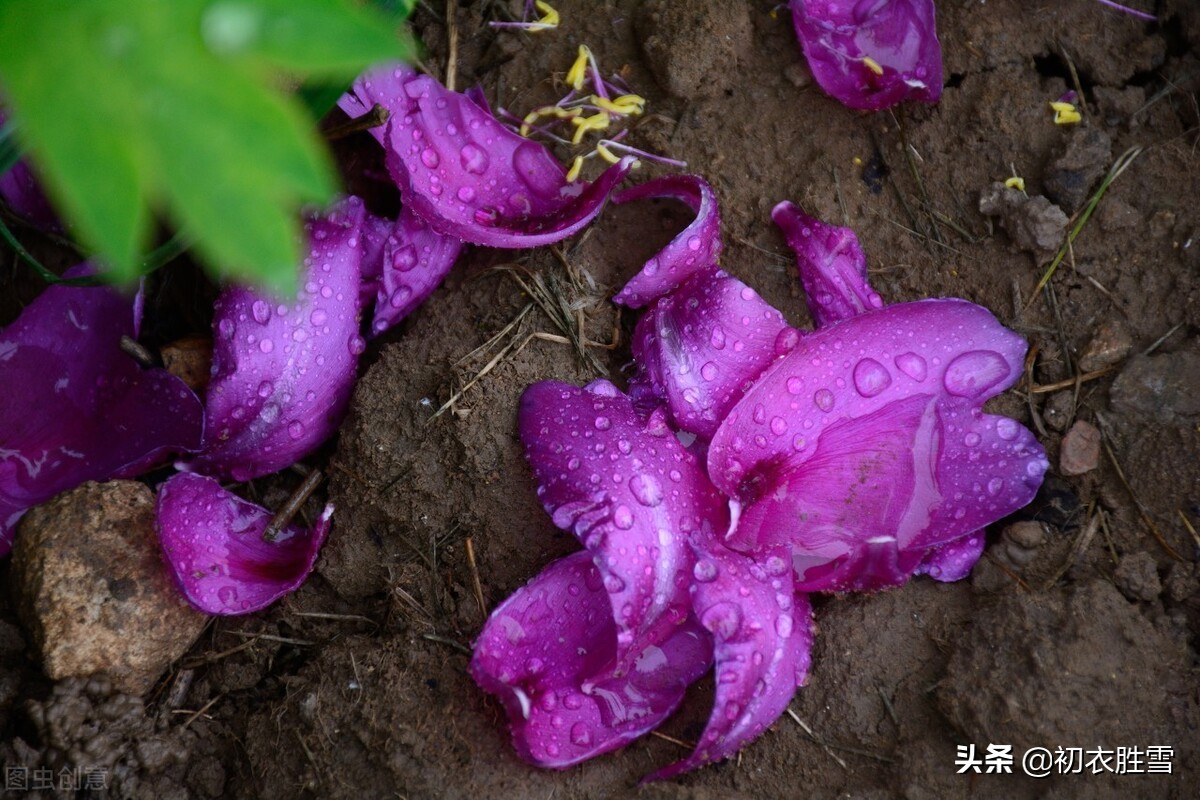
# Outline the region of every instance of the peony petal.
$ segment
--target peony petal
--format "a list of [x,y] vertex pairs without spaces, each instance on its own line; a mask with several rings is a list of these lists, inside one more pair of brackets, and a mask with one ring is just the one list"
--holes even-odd
[[779,311],[762,300],[754,290],[718,269],[711,269],[693,276],[672,294],[662,298],[640,319],[634,332],[633,355],[641,369],[631,384],[630,392],[642,405],[649,396],[666,402],[677,427],[707,439],[712,437],[721,421],[756,377],[778,356],[785,354],[799,342],[799,333],[787,325]]
[[686,203],[698,216],[632,278],[612,300],[632,308],[639,308],[650,303],[674,289],[695,273],[716,265],[723,247],[720,235],[720,210],[715,194],[708,183],[697,175],[679,175],[659,178],[623,191],[614,198],[615,203],[622,204],[645,198],[672,198]]
[[333,506],[327,506],[310,533],[293,526],[284,529],[274,542],[264,542],[262,535],[273,515],[227,491],[215,479],[184,473],[174,475],[159,487],[157,506],[157,527],[165,559],[180,589],[191,604],[203,612],[220,615],[238,615],[260,610],[299,587],[311,571],[330,527]]
[[882,298],[870,286],[867,275],[866,257],[856,236],[850,228],[833,226],[809,216],[791,202],[783,201],[772,210],[772,218],[782,230],[789,246],[796,252],[800,278],[805,291],[809,310],[815,324],[819,328],[870,310],[883,308]]
[[307,223],[310,246],[301,287],[293,303],[283,303],[243,287],[228,287],[217,300],[214,321],[213,377],[206,392],[207,434],[203,453],[180,468],[244,481],[285,468],[308,454],[333,434],[345,413],[353,386],[358,358],[365,345],[359,333],[360,231],[364,208],[358,198],[350,198],[327,217]]
[[669,431],[660,413],[643,420],[635,411],[629,398],[607,381],[597,381],[584,389],[550,381],[529,386],[522,399],[519,415],[520,432],[539,487],[538,495],[558,527],[573,531],[594,558],[609,593],[618,629],[618,675],[627,668],[636,654],[687,618],[689,604],[686,588],[692,560],[687,538],[703,530],[726,529],[727,507],[705,477],[698,462]]
[[559,241],[581,229],[599,213],[608,195],[631,169],[635,159],[629,156],[609,168],[594,183],[568,182],[563,168],[543,145],[520,136],[500,124],[489,112],[464,95],[448,90],[429,76],[412,76],[403,68],[383,68],[362,77],[352,88],[355,99],[344,99],[341,106],[352,113],[367,110],[377,102],[391,112],[384,139],[388,168],[405,204],[441,234],[492,247],[527,248]]
[[120,337],[136,335],[135,303],[108,288],[60,286],[49,287],[9,326],[0,332],[0,385],[8,388],[0,410],[0,557],[9,551],[15,524],[26,509],[86,481],[133,476],[160,463],[169,452],[192,452],[200,448],[204,420],[199,399],[180,380],[161,369],[143,370],[121,350]]
[[973,533],[1031,501],[1047,467],[1044,451],[1029,432],[1013,420],[981,414],[980,405],[1018,380],[1026,344],[1019,336],[1003,328],[987,310],[961,300],[933,300],[899,305],[853,317],[815,332],[765,374],[729,414],[709,448],[709,471],[716,484],[744,507],[728,545],[743,551],[785,542],[792,543],[801,591],[874,589],[904,581],[925,557],[925,550]]
[[915,574],[927,574],[932,578],[941,582],[954,582],[967,576],[982,554],[986,543],[985,533],[981,530],[927,550],[924,558],[915,570]]
[[379,335],[398,323],[419,306],[438,287],[457,259],[462,247],[462,241],[456,237],[439,235],[423,220],[405,207],[400,213],[390,233],[384,242],[379,258],[381,275],[376,282],[376,301],[371,330],[373,335]]
[[634,657],[632,669],[620,679],[612,676],[618,634],[605,584],[587,551],[555,561],[493,612],[475,644],[470,671],[479,686],[501,699],[509,717],[514,744],[521,756],[537,766],[562,768],[614,749],[655,728],[677,707],[687,686],[705,672],[711,662],[711,637],[692,619],[665,631],[662,641],[644,644]]
[[762,733],[784,712],[798,687],[805,682],[811,661],[812,633],[811,611],[806,594],[793,594],[792,572],[786,546],[762,552],[756,561],[711,542],[697,548],[692,597],[695,614],[714,636],[716,688],[712,714],[693,754],[653,775],[647,780],[663,779],[729,756]]
[[795,30],[815,79],[824,91],[851,108],[877,111],[907,100],[936,103],[941,95],[941,48],[936,36],[934,0],[860,0],[856,2],[830,2],[826,0],[791,0]]

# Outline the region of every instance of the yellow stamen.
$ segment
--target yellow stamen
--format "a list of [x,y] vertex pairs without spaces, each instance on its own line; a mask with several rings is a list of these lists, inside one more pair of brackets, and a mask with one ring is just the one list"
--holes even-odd
[[528,136],[530,131],[530,127],[544,117],[554,117],[558,119],[572,119],[576,117],[581,113],[579,109],[574,108],[566,109],[556,106],[545,106],[534,110],[527,114],[520,129],[520,136]]
[[588,131],[598,131],[606,129],[610,123],[610,117],[608,113],[602,111],[587,117],[576,116],[571,119],[572,123],[576,126],[576,130],[572,140],[572,144],[579,144]]
[[880,64],[868,56],[864,56],[862,59],[862,63],[870,70],[877,75],[883,75],[884,70]]
[[856,156],[852,158],[852,163],[856,166],[862,166],[864,162],[860,157]]
[[567,173],[566,178],[567,182],[572,182],[576,181],[580,173],[584,160],[584,156],[576,156],[571,167]]
[[1006,187],[1018,190],[1018,191],[1025,192],[1025,182],[1023,178],[1018,176],[1013,176],[1006,179],[1005,184]]
[[594,95],[589,99],[592,104],[606,111],[619,116],[639,115],[643,112],[646,100],[638,95],[629,94],[620,96],[614,99],[609,99]]
[[1082,115],[1078,112],[1073,104],[1061,101],[1052,101],[1049,105],[1055,113],[1054,119],[1054,123],[1058,125],[1078,124],[1082,119]]
[[565,79],[568,84],[577,91],[582,89],[586,76],[586,70],[591,58],[591,53],[589,49],[586,45],[579,45],[577,58],[568,72]]
[[532,27],[530,31],[537,31],[553,29],[558,27],[560,22],[560,17],[559,12],[542,0],[535,0],[535,6],[542,14],[537,23],[537,27]]
[[596,147],[596,152],[606,161],[611,164],[619,163],[620,158],[613,154],[604,144],[598,144]]

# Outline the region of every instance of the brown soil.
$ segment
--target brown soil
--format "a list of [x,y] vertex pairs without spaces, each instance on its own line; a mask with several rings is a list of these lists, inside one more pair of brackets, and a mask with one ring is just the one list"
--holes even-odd
[[[945,0],[938,5],[947,85],[940,105],[867,115],[845,109],[813,87],[785,12],[764,3],[560,0],[563,27],[534,37],[489,31],[484,22],[503,3],[462,2],[457,19],[458,86],[480,80],[493,103],[520,114],[557,96],[549,76],[561,76],[583,42],[649,100],[631,142],[685,161],[717,188],[724,217],[725,268],[755,287],[796,326],[809,326],[791,258],[768,213],[783,198],[857,231],[867,253],[875,286],[889,302],[953,295],[986,305],[1036,348],[1031,377],[1039,387],[1070,379],[1099,328],[1125,328],[1132,354],[1111,373],[1051,392],[1030,393],[1026,382],[993,405],[1037,430],[1055,466],[1035,504],[990,532],[989,550],[969,581],[943,586],[924,579],[879,595],[819,599],[812,677],[781,720],[735,759],[663,784],[638,787],[640,776],[683,755],[679,744],[655,736],[561,773],[530,768],[513,754],[501,708],[466,677],[469,647],[483,620],[467,555],[472,544],[484,606],[491,609],[549,562],[578,546],[541,511],[516,433],[517,400],[525,385],[545,378],[583,383],[602,373],[622,382],[634,314],[618,312],[606,299],[687,221],[683,209],[664,202],[609,208],[589,231],[555,251],[468,251],[444,286],[407,323],[374,344],[330,465],[336,526],[313,580],[276,607],[251,617],[216,621],[182,662],[144,700],[113,694],[103,680],[50,685],[29,658],[6,597],[0,604],[0,761],[31,766],[108,765],[113,796],[152,797],[776,798],[781,797],[1194,797],[1200,795],[1199,547],[1186,525],[1200,521],[1200,162],[1198,158],[1200,7],[1189,0],[1152,2],[1164,23],[1151,27],[1088,0]],[[1016,234],[978,212],[981,193],[1016,172],[1030,195],[1070,195],[1133,145],[1145,150],[1109,189],[1044,295],[1029,300],[1048,259],[1015,248]],[[1019,756],[1028,747],[1144,747],[1173,746],[1172,775],[1067,775],[1038,780],[1021,775]],[[570,346],[531,334],[563,334],[536,303],[492,349],[477,351],[532,303],[516,279],[537,276],[581,311],[587,340],[620,344],[582,358]],[[1057,474],[1060,440],[1075,419],[1096,423],[1105,434],[1099,468],[1076,477]],[[1014,775],[957,775],[957,745],[1012,744],[1018,757]],[[694,742],[706,721],[712,682],[701,681],[661,732]],[[1087,103],[1083,130],[1054,126],[1047,104],[1074,86],[1074,72]],[[425,9],[416,17],[432,70],[444,75],[448,27]],[[379,169],[364,138],[343,148],[355,178]],[[170,335],[204,332],[204,321],[183,313]],[[507,345],[506,356],[469,388],[464,388]],[[270,634],[247,648],[234,631]],[[433,414],[456,390],[463,392],[445,413]],[[1033,518],[1044,526],[1006,527]]]

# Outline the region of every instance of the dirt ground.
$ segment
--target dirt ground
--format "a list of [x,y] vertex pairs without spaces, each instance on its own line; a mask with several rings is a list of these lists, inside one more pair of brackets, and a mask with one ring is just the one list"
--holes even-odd
[[[817,636],[810,681],[780,720],[735,759],[662,784],[638,786],[639,777],[681,756],[704,728],[712,682],[700,681],[658,735],[561,773],[530,768],[512,751],[501,706],[474,686],[464,667],[486,613],[550,562],[579,546],[540,509],[516,433],[517,400],[527,384],[548,378],[582,384],[602,374],[624,382],[635,313],[617,311],[607,298],[687,222],[686,210],[668,202],[608,207],[592,228],[557,248],[522,251],[468,250],[442,288],[402,326],[371,345],[346,423],[328,457],[336,525],[313,578],[296,594],[256,616],[215,620],[183,660],[143,699],[113,693],[103,679],[50,684],[30,657],[5,592],[0,592],[0,762],[32,766],[107,765],[114,797],[781,798],[1075,798],[1200,796],[1200,540],[1188,529],[1200,523],[1200,139],[1200,6],[1190,0],[1130,0],[1163,20],[1151,26],[1089,0],[946,0],[937,4],[946,86],[940,105],[871,114],[848,111],[813,86],[785,9],[763,2],[688,0],[560,0],[561,29],[534,37],[485,27],[522,4],[463,0],[454,26],[424,4],[415,19],[432,72],[444,77],[454,28],[457,87],[480,82],[494,105],[521,114],[562,94],[556,85],[583,43],[649,101],[628,141],[685,162],[715,186],[723,212],[724,268],[758,289],[794,326],[810,327],[791,256],[768,213],[783,198],[858,232],[875,286],[888,302],[952,295],[980,303],[1029,339],[1034,353],[1026,380],[991,406],[1036,430],[1054,465],[1035,504],[989,529],[989,548],[970,579],[946,586],[921,578],[888,593],[816,599]],[[1043,294],[1033,292],[1053,253],[1023,238],[1022,221],[1046,222],[1033,205],[985,217],[979,201],[994,183],[1019,174],[1030,198],[1050,193],[1070,216],[1121,154],[1136,146],[1142,151],[1107,190]],[[1172,774],[1022,775],[1020,756],[1030,748],[1145,748],[1170,746]],[[194,298],[170,314],[179,297],[212,297],[191,272],[156,277],[159,338],[207,330]],[[351,183],[382,210],[394,202],[372,177],[382,169],[365,134],[338,145]],[[1097,468],[1072,477],[1059,468],[1063,434],[1079,419],[1096,425],[1104,437]],[[1012,744],[1015,774],[956,774],[956,747]],[[1085,122],[1057,127],[1047,104],[1075,87],[1083,92]],[[581,330],[550,318],[538,300],[539,288],[577,309]],[[35,288],[19,279],[8,290],[5,322]],[[552,338],[583,333],[587,356]],[[267,500],[287,490],[266,480]],[[635,179],[664,172],[649,165]]]

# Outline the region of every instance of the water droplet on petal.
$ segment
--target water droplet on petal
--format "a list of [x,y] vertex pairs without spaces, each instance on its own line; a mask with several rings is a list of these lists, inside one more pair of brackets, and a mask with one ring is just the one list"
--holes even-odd
[[303,423],[297,420],[295,420],[288,424],[288,432],[290,437],[294,440],[298,440],[303,436],[305,428]]
[[594,422],[594,426],[597,430],[604,431],[611,429],[611,420],[605,416],[598,416]]
[[802,392],[803,382],[801,378],[794,376],[787,379],[786,386],[788,393],[794,395],[798,395]]
[[318,308],[313,310],[310,315],[310,322],[315,326],[322,326],[328,321],[328,315],[326,311]]
[[661,487],[657,480],[649,475],[637,475],[630,479],[629,486],[632,493],[638,502],[647,507],[656,507],[662,502],[663,496]]
[[261,300],[255,300],[252,305],[252,314],[256,322],[261,324],[265,324],[270,320],[271,310],[267,303]]
[[726,345],[726,335],[722,327],[716,324],[711,331],[710,343],[714,348],[719,350],[724,348]]
[[777,335],[774,346],[775,354],[780,356],[785,355],[795,349],[800,341],[800,333],[794,328],[786,327]]
[[464,203],[470,203],[475,199],[476,195],[475,189],[469,186],[462,186],[457,191],[456,195],[459,200]]
[[718,369],[714,363],[710,361],[703,365],[700,372],[703,379],[707,381],[712,381],[717,377]]
[[717,577],[718,571],[718,567],[715,562],[710,559],[701,559],[694,564],[693,575],[696,580],[703,583],[711,582]]
[[572,727],[570,733],[570,738],[573,744],[580,746],[586,746],[590,744],[592,740],[592,735],[590,730],[586,723],[582,722],[577,722]]
[[829,412],[833,407],[835,403],[835,397],[829,389],[823,388],[818,390],[814,394],[814,403],[819,409],[825,412]]
[[1012,441],[1018,434],[1020,426],[1016,421],[1006,417],[999,419],[996,423],[996,432],[1000,439],[1007,441]]
[[431,148],[425,148],[422,152],[420,157],[423,164],[430,169],[436,168],[440,164],[440,159],[436,151]]
[[269,381],[262,381],[259,386],[257,392],[260,397],[265,399],[270,396],[273,390],[273,384]]
[[633,527],[634,521],[633,515],[631,511],[627,506],[621,505],[616,508],[613,513],[613,524],[619,529],[624,530],[628,530]]
[[873,397],[881,393],[890,385],[892,378],[884,366],[874,359],[864,357],[855,367],[853,371],[853,379],[856,390],[864,397]]
[[968,447],[975,447],[979,445],[981,441],[981,437],[978,433],[970,432],[964,438],[964,444]]
[[1000,354],[993,351],[977,350],[961,354],[947,366],[943,380],[946,391],[955,396],[973,398],[982,396],[1005,379],[1011,373],[1008,364]]
[[468,172],[474,174],[481,174],[485,172],[488,166],[489,160],[485,151],[481,148],[473,144],[469,143],[460,148],[460,162],[463,169]]
[[1000,493],[1004,486],[1004,479],[997,477],[990,480],[987,485],[987,489],[988,493],[994,496]]
[[910,378],[918,382],[923,382],[927,376],[927,364],[924,358],[917,354],[912,352],[907,352],[897,356],[894,361],[898,370]]

